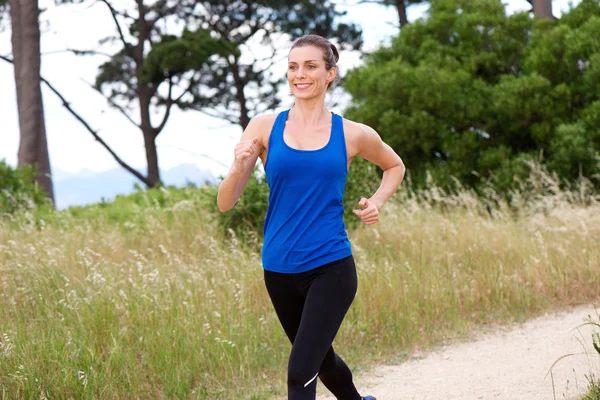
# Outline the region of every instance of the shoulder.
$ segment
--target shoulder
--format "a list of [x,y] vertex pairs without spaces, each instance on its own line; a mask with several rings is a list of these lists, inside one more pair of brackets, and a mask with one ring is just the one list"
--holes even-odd
[[365,124],[353,121],[349,119],[343,118],[344,128],[345,132],[355,135],[377,135],[378,137],[378,133],[374,129],[369,126]]
[[343,121],[344,132],[346,136],[348,141],[353,145],[359,148],[366,143],[368,143],[375,140],[375,141],[380,140],[380,136],[374,129],[367,125],[362,123],[357,122],[344,118]]
[[259,127],[261,128],[268,127],[270,128],[274,123],[276,119],[279,114],[277,113],[268,113],[270,114],[265,114],[257,116],[251,119],[251,120],[248,126],[252,125],[255,127]]
[[269,134],[278,114],[276,113],[271,113],[258,116],[252,118],[247,126],[243,132],[242,139],[251,139],[256,137],[263,138]]

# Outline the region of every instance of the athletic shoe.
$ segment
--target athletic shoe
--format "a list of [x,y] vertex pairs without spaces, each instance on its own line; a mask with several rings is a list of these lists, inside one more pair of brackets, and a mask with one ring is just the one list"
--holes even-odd
[[363,397],[360,399],[365,400],[376,400],[376,398],[372,396],[365,396],[367,397]]

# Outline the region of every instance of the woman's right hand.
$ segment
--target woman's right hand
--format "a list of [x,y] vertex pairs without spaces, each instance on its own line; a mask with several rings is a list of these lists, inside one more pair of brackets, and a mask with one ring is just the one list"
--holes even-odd
[[253,165],[250,165],[252,161],[256,162],[256,158],[252,157],[259,149],[259,139],[260,138],[256,137],[251,140],[244,140],[239,142],[236,146],[234,151],[235,155],[234,162],[232,166],[232,173],[241,175],[242,174],[249,169],[253,167]]

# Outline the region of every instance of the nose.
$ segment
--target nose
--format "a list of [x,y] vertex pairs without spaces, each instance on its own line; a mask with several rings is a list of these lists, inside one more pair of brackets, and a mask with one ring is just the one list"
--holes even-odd
[[298,68],[297,72],[297,76],[299,77],[303,77],[305,74],[305,68],[301,66],[301,67]]

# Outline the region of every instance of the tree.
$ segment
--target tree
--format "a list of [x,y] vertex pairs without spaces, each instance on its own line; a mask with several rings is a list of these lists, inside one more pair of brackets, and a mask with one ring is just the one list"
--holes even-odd
[[552,11],[552,0],[527,0],[532,6],[532,12],[536,15],[543,19],[554,19]]
[[379,4],[383,6],[390,6],[395,8],[398,14],[400,28],[401,28],[409,24],[407,13],[407,9],[412,5],[424,3],[429,0],[359,0],[358,4],[370,3]]
[[45,127],[40,72],[41,63],[40,48],[39,10],[37,0],[10,0],[11,35],[17,100],[20,131],[20,143],[18,153],[18,165],[23,166],[36,165],[38,171],[37,180],[50,199],[54,202],[54,197]]
[[[192,90],[193,98],[183,98],[179,104],[182,108],[199,110],[209,115],[223,119],[245,128],[253,116],[275,109],[281,102],[279,94],[284,76],[284,71],[273,72],[273,67],[277,60],[282,59],[281,47],[281,38],[295,38],[312,32],[330,38],[344,48],[357,49],[362,45],[361,33],[356,25],[337,22],[345,14],[338,11],[330,1],[314,0],[280,0],[276,1],[234,0],[228,1],[210,0],[181,2],[184,6],[182,16],[188,23],[207,29],[241,49],[243,54],[235,54],[228,57],[226,65],[216,64],[206,66],[202,73],[208,77],[208,82],[199,82]],[[257,55],[262,50],[265,56]]]
[[600,145],[599,116],[600,104],[600,36],[600,5],[598,0],[585,0],[558,21],[548,22],[530,18],[527,12],[508,15],[500,0],[439,0],[432,3],[429,17],[405,27],[389,47],[378,50],[367,58],[365,66],[350,72],[344,85],[352,97],[352,103],[346,114],[377,129],[386,141],[403,156],[414,181],[425,182],[426,170],[440,183],[450,185],[454,176],[464,184],[477,185],[483,180],[490,180],[508,190],[514,176],[522,172],[523,160],[544,157],[546,164],[565,178],[576,178],[580,172],[589,177],[599,171],[596,159]]
[[[121,49],[110,56],[110,60],[100,66],[94,89],[105,96],[109,104],[123,114],[127,120],[140,130],[143,136],[146,153],[147,171],[145,176],[127,165],[110,150],[122,166],[150,187],[160,185],[160,177],[156,139],[163,130],[169,118],[172,107],[191,89],[191,83],[199,80],[197,71],[201,70],[204,64],[216,62],[216,58],[237,52],[236,48],[225,41],[214,39],[209,32],[201,29],[194,32],[184,31],[180,39],[166,33],[165,20],[178,12],[179,3],[160,0],[147,4],[142,0],[136,0],[133,11],[117,9],[110,0],[100,0],[106,7],[115,26],[116,36],[103,39],[101,43],[120,43]],[[150,60],[147,59],[149,48],[156,44],[170,50],[170,55],[162,51]],[[74,49],[73,53],[81,55],[103,54],[97,51]],[[152,122],[151,114],[162,108],[162,116],[157,123]],[[56,0],[60,3],[85,2],[88,0]],[[137,119],[133,114],[136,109],[139,114]],[[191,74],[188,83],[185,76]]]
[[[100,0],[109,12],[116,31],[116,36],[105,38],[101,43],[119,44],[121,49],[109,56],[110,60],[100,66],[94,89],[105,96],[109,104],[123,114],[130,123],[140,130],[144,138],[147,166],[147,172],[145,176],[122,162],[119,163],[148,186],[152,187],[160,184],[156,139],[163,130],[169,118],[172,107],[191,89],[191,83],[202,79],[199,72],[206,63],[216,63],[217,58],[238,52],[233,45],[222,40],[213,38],[207,30],[199,29],[194,32],[185,30],[180,38],[167,34],[165,20],[176,15],[180,7],[179,2],[160,0],[146,3],[142,0],[136,0],[132,11],[116,8],[117,3],[106,0]],[[148,49],[155,45],[161,46],[161,50],[147,60]],[[74,49],[73,53],[81,55],[102,54],[96,51]],[[162,108],[162,117],[156,122],[152,121],[151,115]],[[58,3],[86,2],[89,0],[58,0]],[[139,114],[137,118],[133,115],[136,110]],[[165,49],[171,50],[168,54]]]

